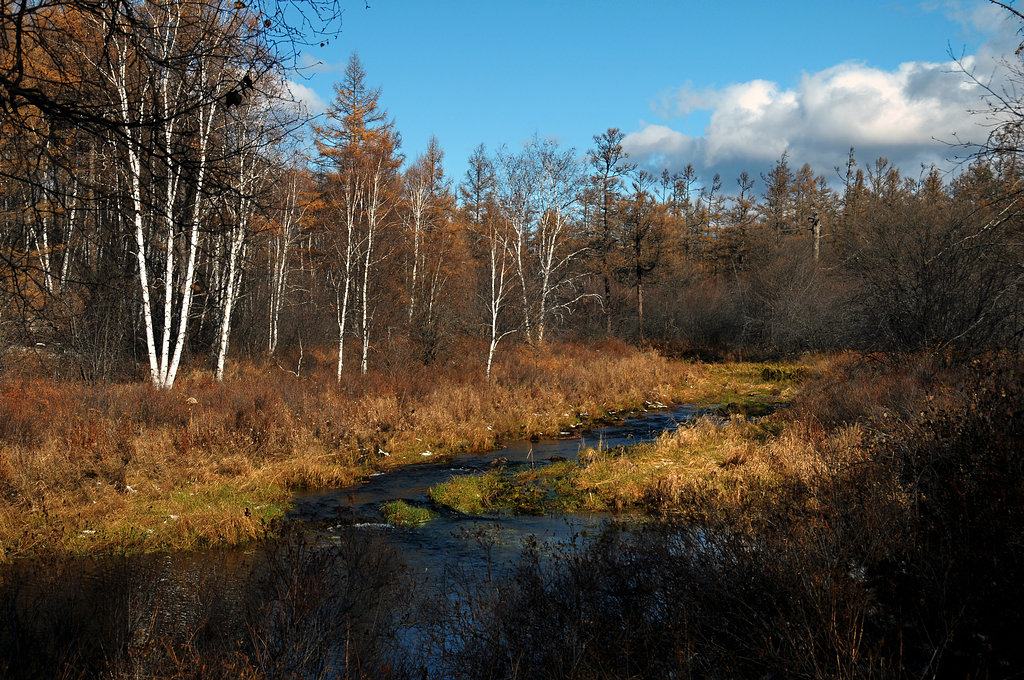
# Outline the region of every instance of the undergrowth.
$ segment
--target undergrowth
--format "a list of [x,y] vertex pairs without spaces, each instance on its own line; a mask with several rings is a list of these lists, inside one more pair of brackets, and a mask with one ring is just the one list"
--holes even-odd
[[[705,479],[663,487],[658,501],[686,510],[662,521],[606,533],[597,543],[569,545],[556,560],[534,550],[508,577],[473,592],[459,625],[437,629],[457,651],[439,677],[628,678],[706,677],[711,678],[1011,678],[1024,666],[1021,573],[1024,563],[1024,367],[1013,357],[993,357],[966,365],[940,356],[905,358],[899,364],[842,356],[798,395],[778,433],[757,433],[754,425],[698,423],[645,449],[615,455],[617,465],[636,465],[675,446],[702,459],[682,479]],[[737,471],[753,465],[771,484],[730,483]],[[639,491],[618,490],[617,496],[642,497]]]
[[509,350],[495,366],[491,383],[468,357],[465,364],[421,366],[365,376],[347,375],[339,385],[329,368],[301,377],[274,366],[233,365],[225,382],[217,384],[207,372],[185,373],[171,390],[157,390],[145,384],[90,384],[15,375],[0,379],[0,560],[31,552],[66,549],[82,552],[188,548],[242,543],[272,533],[295,490],[347,486],[369,473],[435,456],[492,449],[504,440],[553,435],[566,427],[591,425],[610,412],[640,408],[645,402],[680,400],[703,372],[699,366],[667,361],[655,353],[609,343],[592,347],[567,344]]

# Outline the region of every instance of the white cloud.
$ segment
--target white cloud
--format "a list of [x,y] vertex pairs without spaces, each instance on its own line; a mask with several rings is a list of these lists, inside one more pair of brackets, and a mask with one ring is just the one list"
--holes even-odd
[[989,36],[988,43],[994,38],[1000,42],[1010,34],[1016,34],[1016,25],[1010,13],[994,4],[989,2],[981,2],[966,0],[928,0],[922,3],[922,8],[931,11],[939,11],[949,18],[959,23],[965,31],[980,33]]
[[[862,164],[883,155],[915,175],[921,164],[940,163],[955,153],[948,145],[957,138],[979,140],[985,135],[984,120],[969,113],[983,106],[981,89],[968,82],[955,63],[907,62],[890,72],[849,61],[815,73],[806,73],[795,87],[787,89],[767,80],[751,80],[717,89],[697,91],[687,86],[662,102],[661,110],[681,116],[696,110],[710,111],[710,119],[701,136],[691,137],[672,129],[670,125],[644,124],[625,138],[624,145],[632,157],[640,162],[677,169],[691,163],[703,173],[721,172],[725,179],[745,168],[755,175],[787,150],[793,163],[809,162],[820,173],[830,174],[833,167],[843,164],[850,146],[854,147]],[[967,65],[977,65],[978,59],[967,59]]]
[[326,110],[327,106],[323,100],[312,88],[292,80],[286,80],[285,85],[292,99],[303,105],[314,115],[318,115],[322,113]]

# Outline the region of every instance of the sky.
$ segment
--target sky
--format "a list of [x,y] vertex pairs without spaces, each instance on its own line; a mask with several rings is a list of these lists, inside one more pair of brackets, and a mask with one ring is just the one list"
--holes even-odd
[[324,110],[351,54],[357,52],[370,85],[381,88],[381,100],[403,137],[402,151],[410,162],[424,151],[432,134],[439,139],[449,177],[461,182],[469,155],[482,142],[491,153],[504,144],[515,150],[534,135],[550,137],[584,157],[595,136],[614,126],[622,130],[631,159],[656,172],[693,165],[705,181],[717,172],[729,192],[743,169],[756,179],[786,152],[793,168],[806,163],[836,181],[835,166],[844,165],[851,145],[862,166],[883,155],[913,177],[932,164],[952,173],[965,150],[949,145],[957,140],[982,140],[986,133],[983,98],[954,62],[954,56],[983,81],[1001,84],[998,61],[1014,51],[1021,39],[1008,12],[981,0],[764,2],[695,2],[652,0],[474,0],[345,0],[341,32],[324,47],[302,55],[307,68],[293,76],[293,90],[317,114]]

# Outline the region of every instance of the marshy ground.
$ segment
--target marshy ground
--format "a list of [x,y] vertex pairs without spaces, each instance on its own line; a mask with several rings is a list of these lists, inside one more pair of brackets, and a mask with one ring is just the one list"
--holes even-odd
[[[784,364],[702,364],[674,361],[619,346],[594,351],[564,346],[560,359],[523,354],[504,366],[496,384],[415,375],[346,393],[326,383],[243,373],[221,386],[196,376],[169,393],[128,386],[59,385],[27,378],[10,382],[3,398],[2,539],[8,563],[0,580],[0,647],[8,655],[33,648],[37,662],[18,677],[45,675],[176,678],[326,676],[476,678],[710,677],[941,678],[1012,678],[1024,664],[1020,646],[1024,552],[1024,371],[1015,356],[995,355],[968,361],[949,356],[886,357],[844,354]],[[447,575],[436,595],[408,575],[387,544],[343,532],[326,546],[295,535],[255,545],[262,566],[241,574],[241,589],[212,576],[196,603],[228,601],[241,613],[227,623],[213,615],[160,618],[166,630],[138,617],[139,593],[148,593],[159,612],[171,575],[124,558],[125,552],[237,544],[280,531],[280,518],[295,489],[349,484],[360,476],[425,459],[487,449],[502,441],[571,432],[646,404],[699,403],[706,414],[647,443],[628,447],[581,446],[576,459],[510,464],[433,487],[433,507],[394,499],[377,509],[401,531],[420,532],[433,514],[623,512],[650,520],[551,552],[527,547],[517,564],[503,571]],[[116,560],[115,599],[79,597],[69,551]],[[27,555],[44,555],[53,568],[46,586]],[[406,630],[416,630],[414,652],[393,643]],[[331,626],[310,626],[318,612],[330,612]],[[135,617],[115,615],[122,599]],[[138,645],[143,633],[158,646]]]
[[327,374],[301,378],[275,368],[241,367],[222,385],[201,371],[185,377],[171,390],[160,391],[143,384],[89,384],[14,375],[3,378],[0,404],[0,558],[58,550],[81,552],[171,550],[244,543],[267,535],[284,515],[295,491],[348,486],[369,474],[424,460],[425,452],[436,459],[457,453],[491,450],[504,441],[555,435],[568,429],[589,427],[612,413],[641,409],[647,403],[716,398],[744,382],[723,378],[699,365],[668,360],[651,351],[638,351],[616,342],[594,348],[566,345],[510,353],[496,368],[490,383],[475,366],[429,367],[338,384]]

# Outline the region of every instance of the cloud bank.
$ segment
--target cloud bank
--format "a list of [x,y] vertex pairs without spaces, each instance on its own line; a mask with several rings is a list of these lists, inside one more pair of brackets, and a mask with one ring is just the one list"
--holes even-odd
[[[684,116],[695,111],[710,111],[710,121],[700,136],[689,136],[665,124],[645,124],[627,135],[623,143],[632,158],[643,164],[677,170],[691,162],[704,177],[719,172],[727,183],[743,169],[755,177],[787,151],[794,166],[809,162],[816,171],[832,178],[834,167],[844,165],[850,147],[854,147],[858,159],[863,165],[883,156],[915,176],[923,165],[951,166],[950,159],[964,151],[949,147],[956,139],[980,141],[986,135],[985,118],[970,112],[984,107],[981,88],[967,78],[956,63],[906,62],[892,72],[849,61],[816,73],[804,74],[799,83],[788,90],[768,80],[755,80],[699,91],[687,86],[665,98],[661,107],[671,116]],[[963,59],[966,68],[977,67],[977,57]]]

